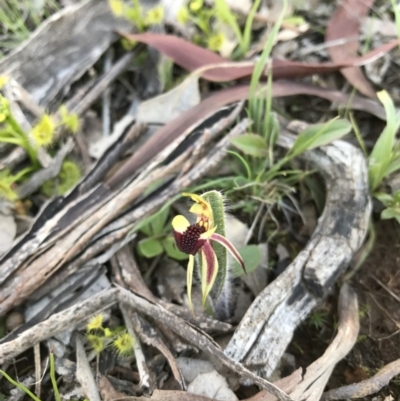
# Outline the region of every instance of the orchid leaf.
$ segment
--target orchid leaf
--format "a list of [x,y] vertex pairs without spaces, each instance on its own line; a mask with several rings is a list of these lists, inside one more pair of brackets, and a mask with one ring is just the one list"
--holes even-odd
[[159,255],[163,253],[164,249],[160,240],[153,238],[146,238],[138,242],[138,249],[141,254],[145,257],[148,258],[152,258]]

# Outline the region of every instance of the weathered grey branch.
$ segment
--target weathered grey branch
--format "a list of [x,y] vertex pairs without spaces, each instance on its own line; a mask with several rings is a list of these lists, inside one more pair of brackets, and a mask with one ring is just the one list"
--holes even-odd
[[116,303],[117,299],[117,290],[106,290],[91,298],[76,304],[68,309],[54,315],[42,322],[20,334],[16,339],[0,345],[0,364],[4,363],[4,361],[14,357],[42,341],[47,339],[87,319],[92,315],[101,310],[109,307]]
[[59,92],[81,77],[101,56],[111,43],[117,39],[115,29],[129,29],[129,23],[125,20],[114,17],[105,0],[90,0],[66,8],[55,14],[47,20],[34,32],[29,40],[25,42],[11,54],[0,62],[0,72],[10,74],[25,90],[31,94],[36,103],[46,108]]

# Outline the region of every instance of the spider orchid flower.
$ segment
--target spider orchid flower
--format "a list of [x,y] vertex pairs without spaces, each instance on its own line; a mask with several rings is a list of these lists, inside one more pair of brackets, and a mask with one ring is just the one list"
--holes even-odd
[[182,196],[189,196],[195,202],[192,206],[189,211],[197,216],[196,223],[192,224],[182,215],[175,216],[172,223],[175,238],[177,246],[180,251],[189,255],[189,260],[187,270],[187,286],[189,306],[193,309],[191,293],[194,265],[194,255],[199,253],[201,265],[202,301],[203,307],[216,279],[219,267],[218,260],[212,244],[214,241],[224,246],[237,261],[245,272],[245,265],[239,253],[230,241],[222,235],[216,233],[217,227],[214,223],[213,211],[209,202],[199,195],[188,193],[183,193]]

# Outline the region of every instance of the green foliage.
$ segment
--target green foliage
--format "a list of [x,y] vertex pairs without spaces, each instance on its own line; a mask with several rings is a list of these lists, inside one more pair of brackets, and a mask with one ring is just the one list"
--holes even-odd
[[270,57],[271,52],[277,36],[285,16],[287,7],[287,0],[283,0],[283,7],[281,12],[269,35],[261,55],[255,66],[251,79],[249,97],[249,106],[248,111],[250,119],[253,121],[254,127],[256,132],[262,135],[266,138],[268,144],[272,147],[276,140],[277,135],[276,126],[271,114],[272,100],[272,72],[269,70],[267,89],[260,93],[259,89],[260,85],[260,80],[267,66],[267,61]]
[[14,201],[18,199],[18,195],[15,189],[16,183],[20,180],[24,178],[24,176],[31,172],[32,168],[28,167],[20,171],[16,174],[12,174],[9,169],[5,169],[0,172],[0,197],[10,201]]
[[152,258],[160,255],[165,252],[170,257],[177,260],[185,260],[189,257],[176,248],[174,239],[170,232],[170,222],[168,222],[170,207],[167,206],[148,218],[135,229],[139,229],[147,237],[138,242],[137,247],[138,252],[143,256],[147,258]]
[[59,111],[61,119],[61,125],[64,125],[71,133],[76,134],[78,131],[80,127],[80,123],[78,115],[74,113],[69,112],[69,111],[65,105],[61,105],[59,109]]
[[131,0],[131,4],[127,4],[122,0],[109,0],[109,6],[114,15],[118,17],[122,17],[126,19],[136,26],[139,32],[143,32],[147,28],[151,26],[157,25],[163,22],[164,18],[164,8],[160,5],[156,6],[144,12],[139,0]]
[[309,325],[314,327],[315,329],[320,330],[324,328],[327,324],[328,322],[327,318],[327,314],[325,311],[317,310],[316,309],[311,315],[309,319]]
[[[51,350],[49,358],[50,370],[50,377],[54,393],[55,401],[61,401],[61,400],[55,375],[55,366],[54,355]],[[7,373],[0,369],[0,374],[4,376],[10,383],[30,397],[33,401],[41,401],[37,396],[30,391],[27,387],[11,378]]]
[[375,197],[382,202],[386,209],[382,211],[381,215],[381,219],[395,219],[400,225],[400,190],[391,195],[384,193],[375,193]]
[[239,25],[238,16],[233,13],[225,0],[215,0],[214,4],[206,6],[202,0],[190,0],[188,4],[180,9],[177,14],[177,20],[182,24],[191,23],[198,27],[199,32],[194,38],[197,43],[214,51],[219,51],[226,40],[225,35],[217,28],[222,24],[228,26],[234,34],[238,45],[233,54],[233,59],[239,59],[244,57],[250,48],[252,28],[256,12],[261,3],[261,0],[255,0],[247,17],[244,28]]
[[400,127],[400,111],[396,111],[393,101],[386,91],[382,91],[377,94],[379,99],[384,106],[386,114],[386,125],[376,142],[369,156],[358,127],[354,119],[352,120],[354,131],[362,149],[368,160],[368,168],[370,188],[372,195],[378,199],[386,208],[381,215],[381,219],[396,219],[400,224],[400,193],[389,194],[382,191],[383,184],[384,180],[394,173],[400,170],[400,141],[396,139],[396,135]]
[[268,148],[268,144],[265,139],[261,136],[256,134],[248,133],[239,136],[232,139],[231,142],[234,146],[246,155],[250,156],[263,158],[267,156]]
[[392,100],[386,91],[382,91],[377,94],[385,109],[387,121],[386,126],[377,141],[368,159],[370,183],[371,190],[375,191],[382,182],[384,178],[396,171],[400,170],[400,145],[398,141],[396,144],[396,134],[400,127],[400,111],[396,111]]
[[311,125],[298,135],[294,144],[288,153],[292,157],[296,156],[306,151],[325,145],[346,135],[351,131],[351,124],[346,120],[337,118],[326,122],[328,123]]
[[[288,170],[284,169],[285,165],[289,164],[294,158],[305,151],[324,145],[332,141],[340,138],[349,133],[351,129],[351,125],[348,121],[340,119],[335,119],[323,124],[317,124],[309,127],[298,135],[291,149],[276,162],[272,165],[270,157],[265,157],[271,150],[268,143],[263,136],[252,134],[246,134],[232,140],[232,142],[244,155],[231,151],[228,152],[236,157],[240,163],[236,177],[231,177],[231,181],[226,184],[227,186],[233,188],[227,192],[241,192],[249,195],[252,200],[261,200],[267,203],[279,203],[283,196],[288,195],[293,191],[293,185],[297,183],[308,174],[300,170]],[[263,154],[263,160],[258,160]]]
[[26,150],[30,158],[33,165],[38,167],[37,155],[37,151],[30,141],[28,137],[21,127],[14,118],[11,113],[8,100],[0,94],[0,142],[8,143],[19,146]]
[[[260,264],[262,256],[260,249],[257,245],[246,245],[238,250],[241,256],[244,261],[246,268],[246,273],[250,273],[256,269]],[[237,261],[234,260],[233,263],[232,272],[234,277],[238,277],[244,274],[243,270]]]
[[[14,145],[22,147],[27,153],[30,159],[31,165],[13,175],[10,170],[5,170],[0,173],[0,196],[9,200],[13,201],[17,199],[16,185],[19,180],[26,179],[27,175],[41,168],[38,161],[38,151],[41,146],[45,147],[51,145],[54,141],[57,131],[62,127],[64,127],[74,134],[79,128],[79,120],[76,114],[68,112],[65,106],[61,106],[59,111],[60,119],[45,113],[36,123],[33,127],[30,133],[26,133],[14,118],[11,112],[8,100],[0,93],[0,142],[8,143]],[[64,161],[58,179],[59,181],[57,191],[53,180],[45,183],[42,188],[44,193],[50,196],[57,192],[61,194],[67,192],[70,188],[74,186],[81,176],[80,168],[73,161]],[[7,82],[7,77],[0,77],[0,88]]]
[[[57,10],[58,6],[57,2],[53,0],[45,0],[43,7],[38,7],[38,4],[31,0],[2,0],[0,3],[0,48],[11,50],[29,37],[31,30],[39,26],[42,20]],[[0,58],[4,55],[0,52]]]
[[51,197],[57,194],[62,195],[66,193],[75,186],[81,177],[81,170],[78,164],[71,160],[65,160],[63,163],[57,178],[49,180],[43,183],[41,187],[42,192],[47,196]]

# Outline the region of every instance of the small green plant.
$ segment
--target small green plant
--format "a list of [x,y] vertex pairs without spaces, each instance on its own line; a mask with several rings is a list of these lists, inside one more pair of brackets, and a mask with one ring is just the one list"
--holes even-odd
[[400,191],[390,194],[383,192],[384,186],[384,181],[392,174],[400,170],[400,141],[396,139],[396,135],[400,127],[400,111],[396,111],[393,101],[385,90],[377,93],[379,99],[382,103],[385,109],[386,117],[386,125],[376,142],[370,154],[368,152],[358,127],[354,119],[352,120],[354,131],[362,149],[368,160],[368,168],[370,189],[373,196],[377,198],[386,208],[381,215],[381,219],[388,219],[395,218],[400,224]]
[[60,195],[66,194],[70,189],[74,187],[81,177],[81,169],[79,165],[75,162],[71,160],[65,160],[62,165],[59,173],[57,178],[46,181],[42,184],[41,189],[42,193],[48,197],[51,197],[57,194]]
[[[59,118],[55,117],[45,113],[36,123],[33,127],[30,133],[26,133],[21,127],[12,115],[8,101],[0,92],[0,142],[8,143],[14,145],[22,147],[27,153],[29,157],[31,165],[21,170],[14,174],[8,168],[0,173],[0,196],[14,202],[18,198],[16,188],[19,181],[26,179],[28,175],[40,168],[38,157],[38,151],[40,147],[48,147],[53,144],[57,133],[59,129],[63,128],[72,133],[76,133],[79,128],[79,121],[78,116],[74,113],[70,113],[65,106],[61,106],[59,110]],[[65,161],[61,169],[59,177],[58,193],[65,193],[79,180],[81,175],[79,167],[71,161]],[[55,183],[44,183],[44,190],[50,196],[56,192],[53,188]],[[0,79],[0,89],[7,81],[7,77],[3,76]]]
[[392,194],[380,193],[375,193],[375,197],[386,207],[381,214],[381,219],[395,219],[400,225],[400,191],[396,191],[396,192]]
[[26,134],[21,127],[14,118],[10,110],[9,102],[4,96],[0,94],[0,142],[8,143],[19,146],[25,149],[30,158],[32,163],[35,167],[38,166],[37,151],[34,146],[31,142]]
[[250,48],[252,28],[255,15],[257,10],[261,4],[261,0],[255,0],[247,17],[244,28],[239,25],[238,16],[232,12],[225,0],[216,0],[213,5],[209,6],[205,5],[203,0],[192,0],[178,11],[177,18],[179,22],[183,24],[192,23],[199,29],[199,33],[194,37],[195,42],[214,51],[220,51],[226,40],[225,34],[220,31],[219,27],[221,24],[229,27],[232,31],[236,39],[238,45],[233,54],[232,59],[238,59],[243,58]]
[[109,0],[109,6],[114,15],[118,17],[122,17],[134,24],[139,32],[143,32],[147,28],[151,26],[157,25],[163,22],[164,18],[164,10],[161,4],[150,9],[145,12],[139,1],[140,0],[132,0],[130,5],[126,4],[123,0]]
[[0,199],[2,198],[12,202],[18,200],[18,195],[15,189],[18,181],[30,172],[32,171],[32,168],[27,168],[18,172],[18,174],[12,174],[8,168],[0,172]]
[[309,325],[314,327],[315,329],[320,331],[321,330],[325,327],[326,327],[328,323],[327,316],[327,312],[319,310],[315,310],[311,315],[309,319]]
[[134,342],[131,336],[126,332],[125,328],[119,327],[112,329],[108,327],[104,327],[103,324],[104,317],[101,313],[92,317],[86,325],[86,337],[92,349],[98,354],[102,352],[107,346],[112,346],[118,355],[127,356],[134,355],[134,347],[133,349]]
[[237,173],[237,177],[231,177],[235,185],[228,193],[240,191],[246,193],[252,199],[258,201],[262,200],[267,203],[279,203],[283,196],[289,195],[293,190],[293,186],[308,174],[301,170],[292,170],[283,168],[288,164],[296,157],[304,152],[329,143],[344,136],[349,133],[351,129],[351,125],[348,121],[341,119],[334,119],[324,124],[316,124],[309,127],[299,134],[291,149],[277,161],[271,165],[270,158],[266,157],[270,150],[269,144],[262,136],[251,133],[242,135],[236,138],[232,139],[232,143],[243,155],[233,151],[228,152],[239,160],[241,168]]

